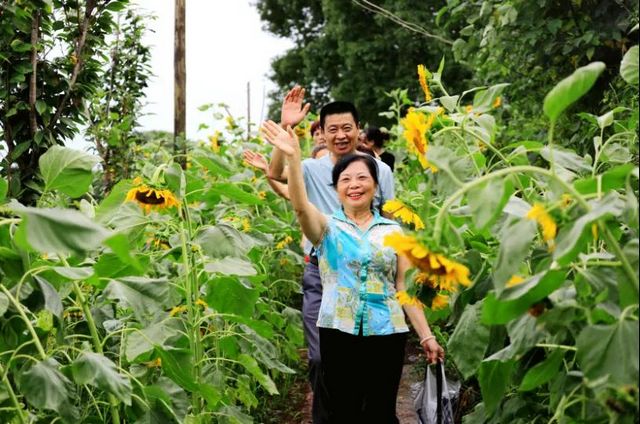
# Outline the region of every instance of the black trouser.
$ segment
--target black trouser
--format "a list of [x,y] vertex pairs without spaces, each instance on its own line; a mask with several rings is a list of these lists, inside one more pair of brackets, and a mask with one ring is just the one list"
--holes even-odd
[[329,423],[334,424],[395,424],[399,422],[396,416],[396,401],[403,364],[407,333],[379,336],[357,336],[331,329],[320,328],[320,344],[324,382],[328,393],[329,411]]

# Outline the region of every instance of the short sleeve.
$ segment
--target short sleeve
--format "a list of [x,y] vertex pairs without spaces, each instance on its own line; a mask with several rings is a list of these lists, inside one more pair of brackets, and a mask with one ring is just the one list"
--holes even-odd
[[393,175],[388,165],[381,161],[379,163],[380,176],[379,174],[379,180],[382,198],[382,205],[387,201],[395,198],[395,191]]

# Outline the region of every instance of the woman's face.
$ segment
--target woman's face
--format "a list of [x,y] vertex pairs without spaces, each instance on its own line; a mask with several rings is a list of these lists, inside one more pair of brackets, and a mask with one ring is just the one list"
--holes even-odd
[[339,200],[344,208],[354,209],[369,208],[374,198],[376,188],[376,184],[366,164],[359,160],[352,163],[339,175],[336,188]]
[[323,134],[321,129],[318,127],[313,133],[312,135],[315,147],[316,146],[321,145],[325,145],[326,143],[325,138]]

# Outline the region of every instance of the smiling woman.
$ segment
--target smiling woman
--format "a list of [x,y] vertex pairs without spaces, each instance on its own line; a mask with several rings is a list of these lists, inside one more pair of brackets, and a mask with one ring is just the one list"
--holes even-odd
[[[303,179],[300,146],[296,135],[289,125],[286,131],[273,121],[267,121],[262,128],[266,140],[286,155],[289,163],[288,181],[291,201],[305,236],[315,245],[322,286],[322,298],[317,323],[319,329],[321,366],[328,399],[329,422],[343,423],[358,422],[374,422],[397,423],[396,404],[408,328],[405,318],[405,312],[423,343],[423,348],[430,363],[444,358],[444,352],[433,336],[420,306],[414,303],[401,304],[400,300],[406,295],[404,276],[410,264],[407,258],[397,255],[393,249],[384,245],[385,236],[402,231],[398,223],[384,218],[372,207],[378,183],[378,167],[374,158],[365,155],[347,154],[338,159],[332,171],[332,181],[341,207],[330,216],[321,213],[308,199]],[[357,138],[357,127],[351,113],[326,114],[321,113],[321,124],[329,125],[326,132],[329,149],[338,150]]]

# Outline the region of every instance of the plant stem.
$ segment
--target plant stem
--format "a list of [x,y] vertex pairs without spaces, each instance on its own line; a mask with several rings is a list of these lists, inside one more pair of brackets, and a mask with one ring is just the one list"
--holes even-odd
[[[195,273],[192,272],[191,253],[187,243],[187,239],[190,241],[192,237],[191,230],[191,225],[188,206],[184,205],[180,210],[181,224],[180,235],[184,273],[184,287],[190,330],[189,342],[191,351],[194,355],[193,377],[197,384],[200,380],[201,356],[201,340],[199,320],[200,311],[195,304],[198,294],[197,279]],[[196,394],[192,394],[191,402],[192,406],[192,413],[198,415],[201,409],[200,400]]]
[[576,191],[574,187],[570,185],[561,179],[555,174],[548,170],[543,168],[527,165],[516,166],[503,169],[490,173],[466,183],[446,200],[437,214],[434,226],[434,238],[437,244],[440,242],[442,231],[442,223],[445,214],[458,197],[464,195],[467,191],[492,179],[507,175],[523,172],[535,173],[552,178],[560,184],[565,191],[569,192],[584,209],[588,211],[590,208],[588,204],[582,197],[580,193]]
[[15,394],[6,374],[5,373],[1,363],[0,366],[0,374],[3,374],[2,380],[4,384],[10,398],[16,409],[20,424],[26,424],[27,422],[23,414],[22,406],[19,402]]
[[[76,301],[79,302],[84,314],[96,352],[102,355],[104,354],[102,343],[94,320],[89,306],[83,292],[75,279],[72,283],[73,290],[76,296]],[[116,397],[112,394],[108,394],[108,398],[111,412],[111,420],[113,424],[120,424],[120,419],[118,401]],[[69,263],[67,262],[65,258],[61,257],[61,261],[66,267],[70,267]]]
[[27,327],[28,330],[32,337],[37,350],[42,360],[46,360],[47,356],[39,338],[34,328],[29,319],[26,315],[22,306],[15,298],[6,288],[3,284],[0,284],[0,289],[7,297],[16,309]]
[[623,269],[635,288],[636,299],[640,291],[638,277],[619,244],[610,232],[609,228],[605,226],[603,222],[599,221],[598,226],[601,232],[602,232],[607,243],[614,252],[614,253],[622,265]]
[[571,351],[577,351],[577,348],[574,346],[561,345],[555,344],[551,344],[539,343],[534,346],[539,347],[541,347],[555,349],[561,349]]

